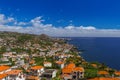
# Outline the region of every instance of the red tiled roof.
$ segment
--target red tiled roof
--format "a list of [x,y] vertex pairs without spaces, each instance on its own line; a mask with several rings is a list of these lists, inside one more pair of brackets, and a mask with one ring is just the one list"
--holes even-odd
[[110,74],[106,71],[99,71],[98,74],[103,75],[107,75]]
[[77,71],[84,72],[84,68],[82,67],[76,67],[72,70],[75,71]]
[[31,69],[36,70],[43,68],[43,66],[35,66],[31,67]]
[[0,74],[0,80],[6,77],[8,75],[6,74]]
[[17,75],[21,72],[23,71],[21,70],[12,70],[5,73],[8,75]]
[[120,76],[120,71],[116,71],[118,72],[115,72],[115,74]]
[[119,78],[110,78],[100,77],[102,78],[98,78],[88,79],[91,80],[120,80]]
[[96,68],[97,66],[97,64],[91,64],[92,66]]
[[69,74],[75,71],[77,71],[84,72],[84,68],[82,67],[75,67],[75,64],[74,63],[70,63],[72,64],[68,64],[65,68],[62,69],[62,73],[65,74]]
[[30,76],[26,79],[33,80],[38,80],[40,79],[36,76]]
[[68,64],[65,68],[73,68],[71,69],[75,68],[75,64],[73,63]]
[[67,74],[72,73],[72,69],[67,68],[63,68],[62,71],[63,74]]
[[0,67],[0,72],[11,68],[9,67],[11,66],[7,66],[3,65],[1,66]]

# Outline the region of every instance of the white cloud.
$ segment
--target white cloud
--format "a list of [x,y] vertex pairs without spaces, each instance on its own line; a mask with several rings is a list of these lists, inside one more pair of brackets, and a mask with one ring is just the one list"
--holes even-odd
[[28,24],[25,22],[18,22],[20,23],[15,22],[14,24],[17,24],[22,26],[23,24],[23,26]]
[[0,14],[0,24],[4,24],[5,22],[5,16],[2,14]]
[[16,21],[15,20],[15,19],[11,17],[7,17],[3,14],[0,14],[0,24],[6,24],[12,22]]
[[42,17],[37,17],[35,18],[30,21],[34,27],[38,27],[44,24],[41,23],[45,20],[42,20]]
[[7,21],[10,22],[16,21],[13,19],[15,18],[10,17],[8,17]]
[[73,26],[68,26],[64,28],[67,29],[71,29],[69,30],[74,29],[76,28]]
[[[0,31],[6,31],[19,32],[23,33],[38,34],[42,34],[42,33],[46,34],[50,36],[55,36],[70,37],[120,37],[120,30],[118,29],[97,29],[93,26],[79,26],[69,25],[65,27],[56,27],[51,24],[43,24],[44,19],[43,21],[42,18],[43,17],[37,17],[33,19],[28,22],[19,22],[12,17],[7,17],[3,14],[0,14]],[[9,23],[12,23],[12,25],[9,25]]]

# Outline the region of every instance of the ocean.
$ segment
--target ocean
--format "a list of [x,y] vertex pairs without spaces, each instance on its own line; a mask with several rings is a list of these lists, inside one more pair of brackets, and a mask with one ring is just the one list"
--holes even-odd
[[120,38],[116,38],[104,37],[74,37],[69,39],[72,39],[67,42],[74,45],[79,49],[77,50],[83,50],[83,53],[81,55],[86,61],[91,62],[97,62],[95,61],[102,63],[103,63],[110,67],[115,69],[120,70]]

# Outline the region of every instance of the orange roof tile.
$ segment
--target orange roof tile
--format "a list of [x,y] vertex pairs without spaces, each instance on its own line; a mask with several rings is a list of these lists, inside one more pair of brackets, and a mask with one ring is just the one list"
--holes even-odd
[[118,72],[115,72],[115,74],[120,76],[120,71],[116,71]]
[[72,73],[72,69],[67,68],[63,68],[62,71],[63,74],[67,74]]
[[99,78],[93,78],[91,79],[87,79],[90,80],[99,80]]
[[30,76],[26,79],[35,80],[39,80],[37,76]]
[[66,67],[65,66],[62,70],[62,73],[66,74],[71,73],[75,71],[77,71],[84,72],[84,68],[82,67],[75,67],[75,64],[73,63],[68,64]]
[[6,74],[0,74],[0,80],[6,77],[8,75]]
[[32,60],[28,63],[33,64],[36,62],[33,60]]
[[8,75],[17,75],[21,72],[23,71],[21,70],[12,70],[5,73]]
[[107,75],[110,74],[106,71],[99,71],[98,74],[103,75]]
[[31,69],[36,70],[43,68],[43,66],[35,66],[31,67]]
[[26,70],[26,72],[30,72],[30,70]]
[[0,72],[11,68],[9,67],[11,66],[7,66],[3,65],[1,66],[0,67]]
[[110,78],[100,77],[102,78],[98,78],[88,79],[91,80],[120,80],[119,78]]
[[72,70],[75,71],[77,71],[84,72],[84,68],[82,67],[76,67]]
[[73,63],[71,63],[69,64],[64,68],[75,68],[75,64]]
[[72,73],[73,69],[75,68],[75,64],[73,63],[68,64],[65,68],[62,69],[62,73],[66,74],[71,73]]
[[92,66],[96,68],[98,66],[95,64],[91,64]]

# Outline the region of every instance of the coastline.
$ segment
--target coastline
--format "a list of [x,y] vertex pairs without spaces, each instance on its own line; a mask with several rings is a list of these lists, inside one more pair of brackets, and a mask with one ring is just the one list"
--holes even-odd
[[[52,38],[44,34],[38,35],[23,34],[15,33],[5,33],[1,34],[2,38],[3,38],[2,43],[4,44],[8,43],[8,44],[1,48],[2,53],[1,56],[1,63],[5,62],[6,66],[8,62],[12,64],[8,65],[8,66],[12,67],[17,66],[17,68],[15,69],[22,70],[23,73],[29,76],[31,75],[27,74],[32,72],[31,67],[41,67],[45,69],[44,71],[52,69],[55,71],[57,70],[57,74],[54,80],[58,79],[59,78],[60,80],[66,77],[66,75],[72,76],[71,78],[72,80],[74,75],[75,76],[76,71],[80,73],[79,75],[83,77],[79,77],[80,79],[82,78],[82,80],[87,80],[92,78],[99,77],[112,78],[114,74],[114,77],[117,77],[116,72],[118,72],[118,71],[111,68],[110,68],[104,64],[96,62],[89,62],[82,56],[84,51],[75,45],[73,44],[71,44],[64,39],[58,38]],[[25,65],[28,65],[27,69],[23,66]],[[76,41],[74,42],[78,44],[78,42]],[[6,55],[10,56],[6,58]],[[26,72],[29,70],[30,70],[30,72]],[[3,35],[7,35],[8,36],[3,36]],[[13,44],[14,42],[14,46],[12,46]],[[8,46],[10,46],[9,48],[8,50]],[[5,59],[7,62],[6,64]],[[12,42],[8,42],[11,41],[12,40]],[[16,63],[20,62],[19,63],[19,64]],[[9,40],[10,38],[11,40]],[[16,44],[15,42],[16,40]],[[1,46],[3,46],[2,44]],[[87,46],[86,44],[85,46]],[[102,75],[101,73],[102,71]],[[9,34],[11,35],[8,35]],[[19,47],[20,46],[22,47]],[[17,58],[19,59],[16,59]],[[7,61],[8,60],[10,61]]]
[[[116,47],[119,46],[119,43],[117,43],[120,39],[120,38],[83,38],[79,37],[81,38],[77,37],[79,38],[72,38],[74,39],[70,38],[73,39],[67,43],[69,43],[75,46],[77,46],[78,50],[83,50],[83,54],[80,54],[87,60],[85,61],[93,62],[98,61],[96,62],[104,63],[111,67],[112,68],[117,69],[115,70],[120,70],[119,67],[119,65],[117,66],[118,63],[116,62],[120,59],[117,59],[119,55],[119,54],[117,54],[118,52],[119,53],[119,48]],[[111,44],[110,44],[113,40],[115,42]],[[117,55],[114,55],[112,56],[113,53],[117,53],[115,54]],[[116,57],[115,59],[112,57]],[[112,50],[111,51],[111,52],[108,51]]]
[[[86,60],[82,55],[85,54],[84,52],[79,51],[80,47],[79,46],[79,50],[77,45],[77,48],[76,45],[73,44],[68,41],[68,43],[73,45],[78,51],[78,54],[79,52],[82,53],[84,54],[80,54],[78,55],[83,59],[81,60],[86,61],[81,64],[83,66],[84,66],[85,70],[87,70],[90,66],[93,67],[91,70],[93,69],[97,70],[97,72],[103,70],[104,71],[111,72],[108,74],[112,75],[116,75],[115,72],[118,72],[118,69],[112,68],[111,67],[106,65],[106,64],[98,62],[99,61],[91,61],[93,62],[87,61]],[[98,74],[96,73],[96,77],[98,77]],[[93,77],[89,77],[87,78],[91,78]],[[70,42],[72,40],[71,38]],[[83,51],[85,51],[84,49]],[[84,63],[85,63],[86,64],[84,64]],[[89,72],[88,71],[88,73],[89,73]],[[94,75],[94,77],[95,77],[95,76]],[[110,76],[109,75],[109,77],[110,77]]]

